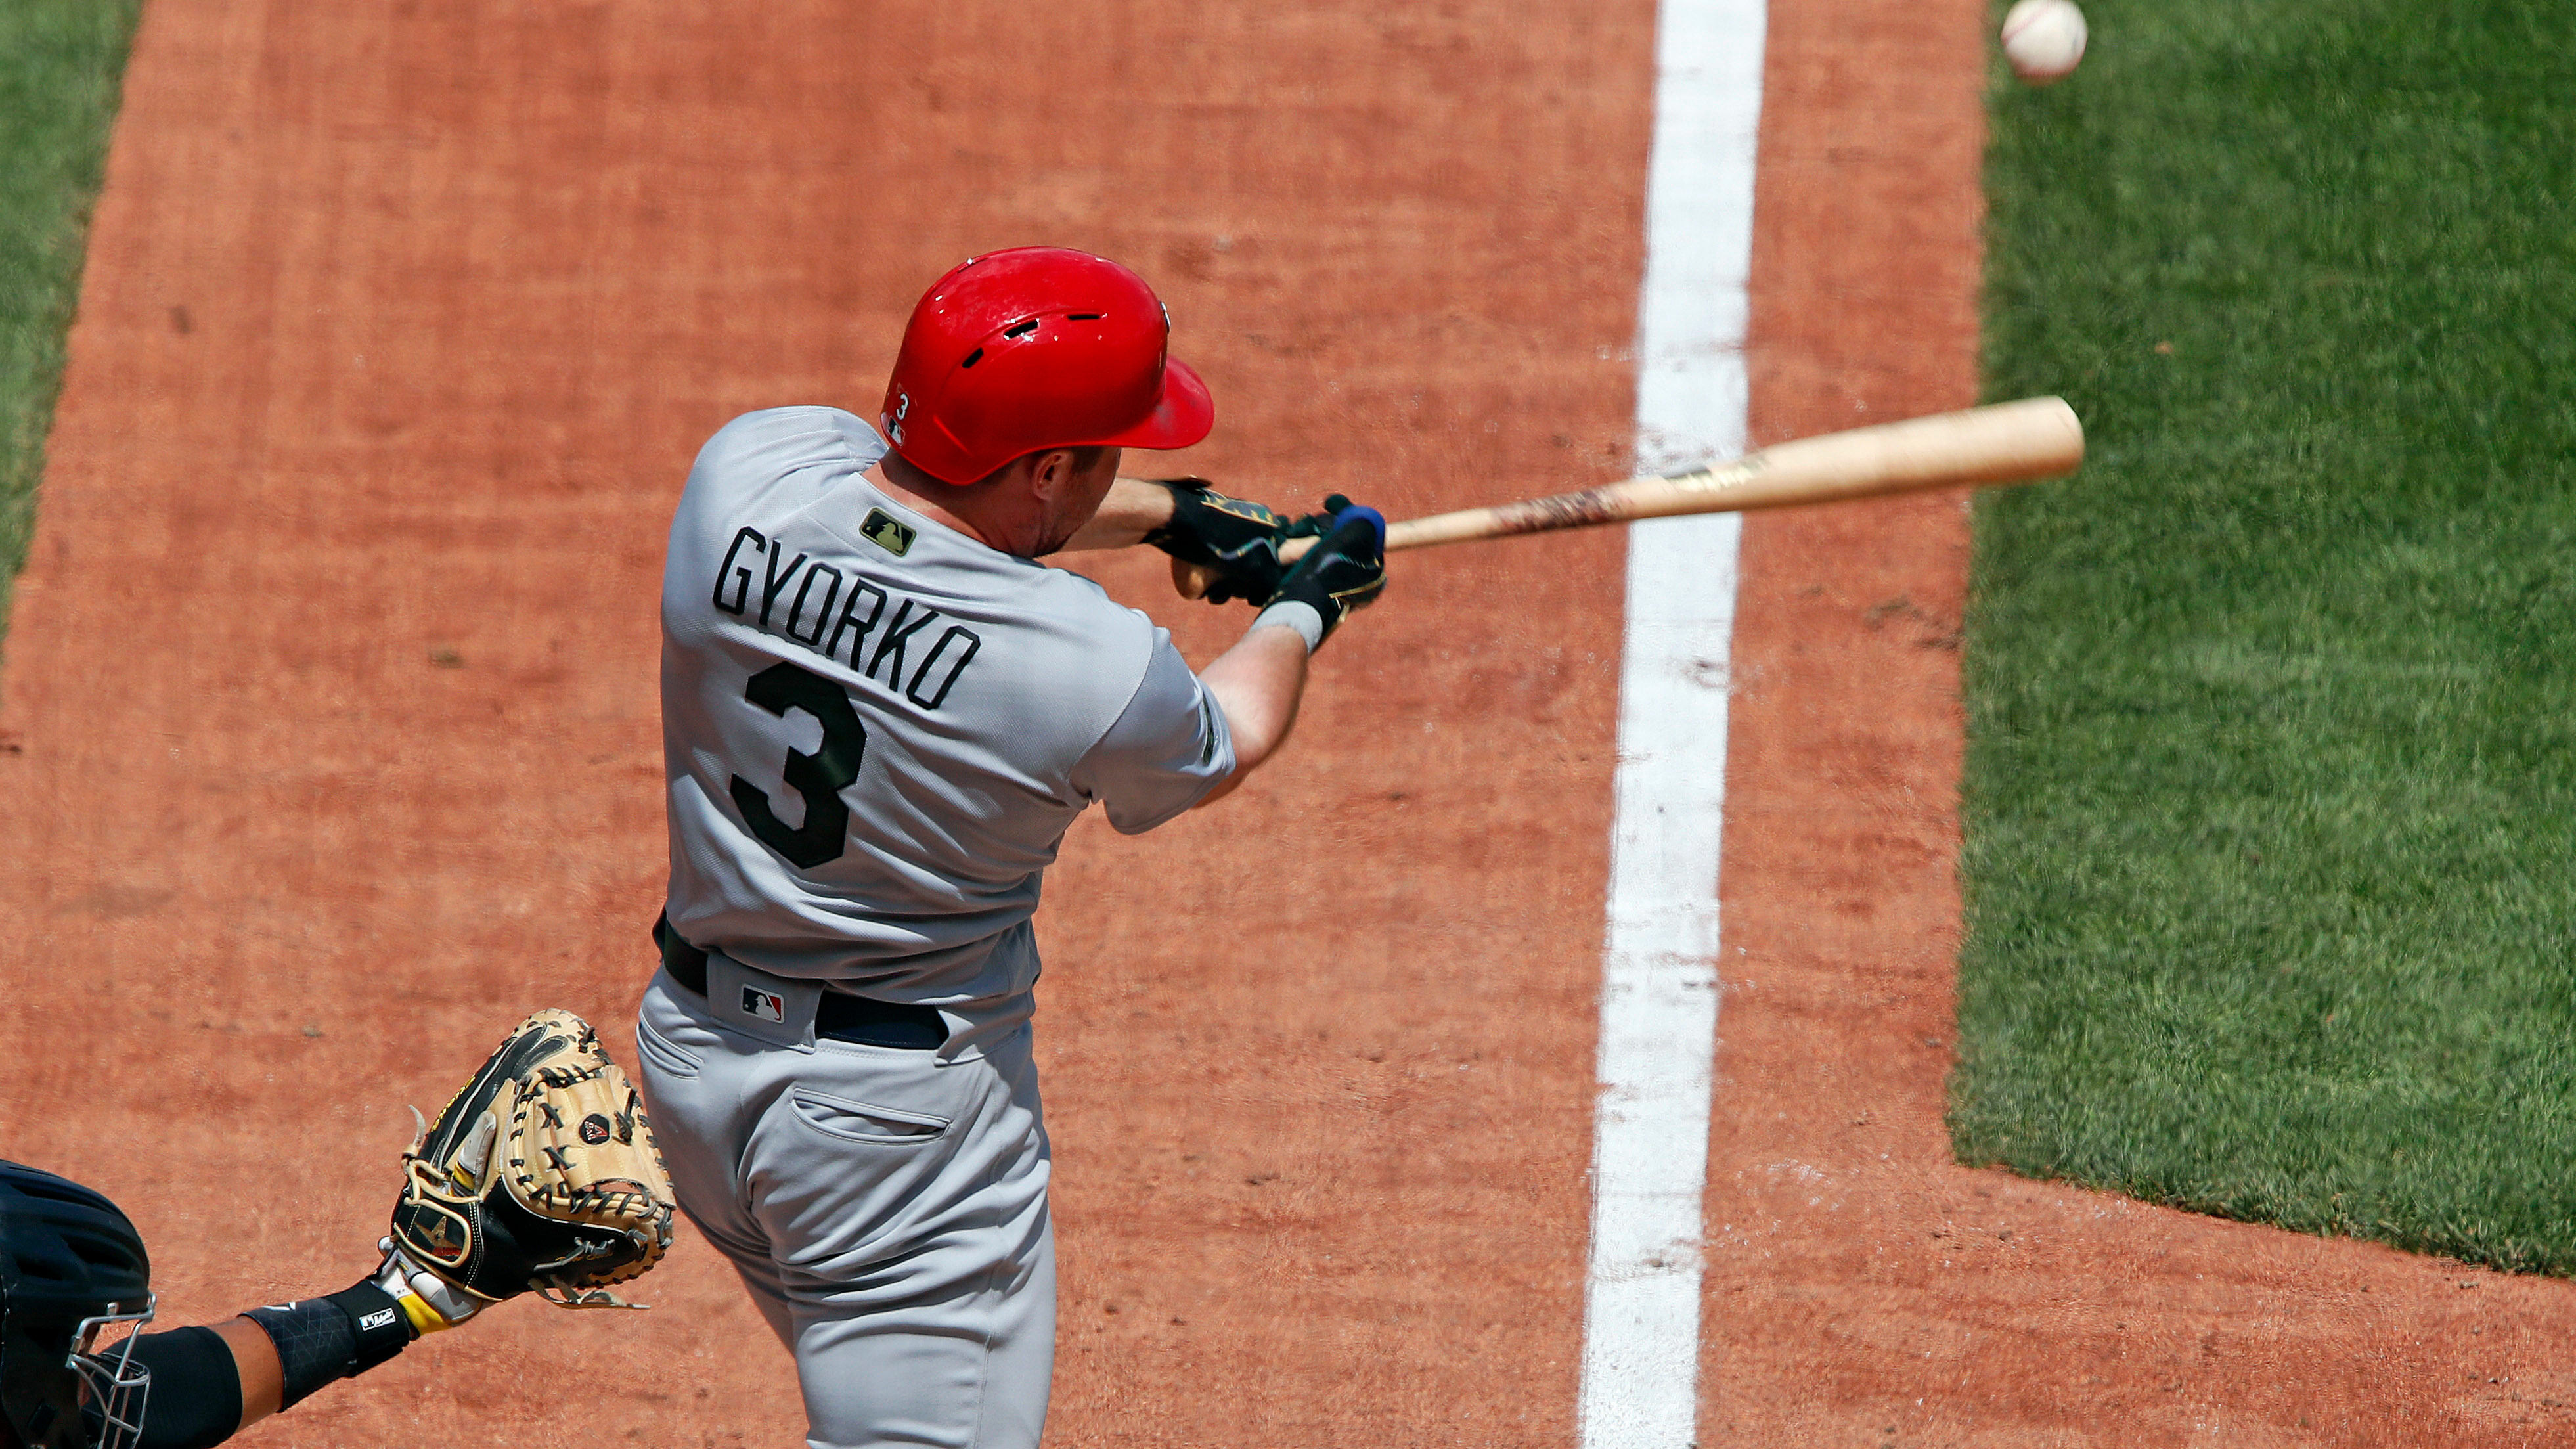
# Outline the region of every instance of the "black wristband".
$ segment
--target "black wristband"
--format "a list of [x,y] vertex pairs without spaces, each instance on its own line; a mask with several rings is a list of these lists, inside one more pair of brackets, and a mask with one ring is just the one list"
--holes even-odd
[[151,1383],[138,1449],[210,1449],[238,1431],[244,1408],[239,1368],[228,1343],[210,1327],[190,1327],[168,1332],[139,1335],[134,1342],[131,1356],[150,1371]]
[[362,1281],[323,1300],[340,1308],[348,1317],[356,1332],[356,1346],[347,1371],[349,1377],[376,1367],[400,1354],[418,1334],[394,1298],[372,1281]]
[[256,1309],[246,1315],[266,1332],[279,1353],[283,1382],[281,1409],[290,1407],[329,1383],[369,1370],[397,1356],[415,1335],[395,1299],[371,1282],[362,1282],[333,1295]]

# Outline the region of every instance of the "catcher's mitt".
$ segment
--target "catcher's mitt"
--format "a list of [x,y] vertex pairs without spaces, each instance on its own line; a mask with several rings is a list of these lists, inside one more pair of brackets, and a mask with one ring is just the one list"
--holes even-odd
[[[393,1214],[390,1249],[413,1280],[425,1271],[464,1296],[430,1293],[466,1312],[529,1290],[565,1307],[628,1306],[606,1288],[640,1275],[658,1263],[672,1240],[675,1208],[668,1177],[637,1092],[622,1070],[603,1054],[594,1029],[570,1011],[539,1011],[517,1027],[405,1154],[405,1184]],[[442,1304],[443,1316],[452,1321],[462,1315]]]

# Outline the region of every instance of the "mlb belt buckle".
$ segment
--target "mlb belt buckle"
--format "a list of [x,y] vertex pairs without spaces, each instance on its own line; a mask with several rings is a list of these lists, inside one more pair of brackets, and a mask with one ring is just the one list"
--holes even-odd
[[822,989],[820,982],[783,979],[740,963],[722,952],[707,953],[706,997],[709,1009],[717,1019],[738,1032],[774,1044],[810,1050],[815,1042],[815,1016]]

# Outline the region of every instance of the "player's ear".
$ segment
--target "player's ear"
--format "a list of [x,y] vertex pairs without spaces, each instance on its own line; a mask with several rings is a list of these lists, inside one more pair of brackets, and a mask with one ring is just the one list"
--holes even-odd
[[1052,498],[1064,492],[1074,480],[1078,472],[1076,457],[1072,449],[1049,449],[1036,454],[1031,469],[1031,481],[1036,492],[1045,497]]

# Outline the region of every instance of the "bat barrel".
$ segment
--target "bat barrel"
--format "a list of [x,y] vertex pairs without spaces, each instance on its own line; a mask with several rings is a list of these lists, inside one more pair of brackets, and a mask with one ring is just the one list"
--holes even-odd
[[2080,420],[2062,399],[2047,396],[1780,443],[1729,465],[1639,488],[1641,502],[1655,509],[1627,515],[1635,517],[1825,503],[1932,488],[2029,482],[2072,472],[2083,460],[2084,442]]
[[2043,397],[1873,426],[1778,444],[1729,463],[1671,477],[1646,477],[1576,492],[1414,519],[1390,526],[1387,547],[1392,550],[1649,518],[1825,503],[1939,487],[2027,482],[2072,472],[2083,459],[2082,423],[2062,398]]

